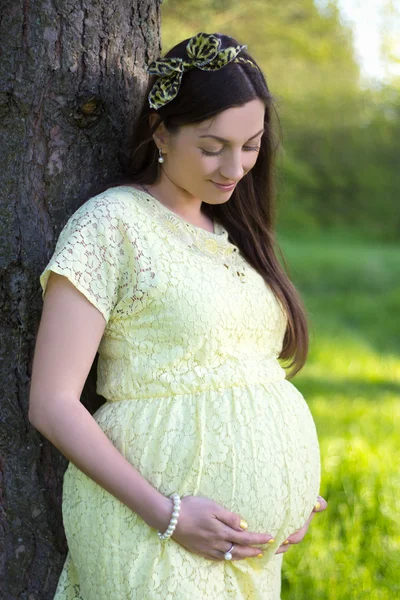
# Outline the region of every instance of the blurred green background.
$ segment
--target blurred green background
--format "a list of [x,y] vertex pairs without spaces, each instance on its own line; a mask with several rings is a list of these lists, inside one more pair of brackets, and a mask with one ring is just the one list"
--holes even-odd
[[[400,470],[399,420],[400,402],[400,75],[392,75],[379,80],[363,77],[355,50],[354,31],[333,0],[164,0],[162,7],[162,45],[164,53],[176,43],[199,32],[229,34],[245,45],[264,70],[279,115],[281,143],[277,163],[277,238],[290,268],[289,274],[299,290],[307,308],[310,330],[310,352],[306,365],[292,381],[304,395],[314,416],[320,440],[322,464],[321,495],[330,503],[326,512],[315,516],[304,541],[284,554],[282,600],[359,600],[392,600],[400,596]],[[399,0],[377,0],[381,12],[380,53],[383,61],[400,63],[400,48],[393,45],[393,33],[400,22]]]

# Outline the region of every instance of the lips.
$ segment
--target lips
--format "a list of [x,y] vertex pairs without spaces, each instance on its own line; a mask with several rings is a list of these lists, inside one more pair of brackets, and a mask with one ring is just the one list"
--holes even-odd
[[224,184],[220,184],[215,182],[211,180],[211,181],[215,187],[221,191],[230,192],[228,191],[233,191],[236,185],[236,181],[232,184],[228,185]]
[[215,183],[218,185],[226,187],[230,187],[236,184],[237,182],[226,183],[212,182]]

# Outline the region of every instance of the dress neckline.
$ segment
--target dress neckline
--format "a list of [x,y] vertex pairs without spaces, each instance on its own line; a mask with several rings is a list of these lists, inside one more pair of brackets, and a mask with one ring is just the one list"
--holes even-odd
[[151,199],[153,205],[162,212],[167,215],[182,226],[187,230],[191,230],[196,236],[207,237],[221,241],[223,239],[227,240],[228,236],[228,232],[226,230],[221,224],[214,220],[213,222],[214,226],[214,233],[201,227],[193,224],[187,221],[182,217],[167,207],[158,200],[149,192],[144,191],[143,189],[127,185],[118,186],[118,187],[127,188],[135,191]]

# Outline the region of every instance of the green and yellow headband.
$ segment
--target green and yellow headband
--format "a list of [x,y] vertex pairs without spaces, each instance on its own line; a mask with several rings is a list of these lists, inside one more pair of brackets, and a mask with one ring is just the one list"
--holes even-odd
[[212,71],[220,69],[230,62],[242,62],[251,64],[254,67],[259,68],[251,61],[241,57],[237,58],[237,55],[248,46],[244,45],[232,46],[220,51],[221,40],[212,34],[200,33],[190,39],[186,47],[186,51],[189,59],[185,60],[180,58],[165,57],[161,57],[152,62],[147,69],[147,73],[157,75],[159,78],[154,85],[151,90],[148,97],[150,107],[157,110],[162,106],[173,100],[177,96],[181,83],[183,73],[189,69],[196,68],[207,71]]

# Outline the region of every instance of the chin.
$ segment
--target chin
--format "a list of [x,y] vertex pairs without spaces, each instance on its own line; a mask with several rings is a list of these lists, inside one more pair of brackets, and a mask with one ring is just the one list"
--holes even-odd
[[203,203],[215,206],[224,204],[229,201],[229,198],[218,202],[219,201],[211,200],[212,201],[203,200]]

